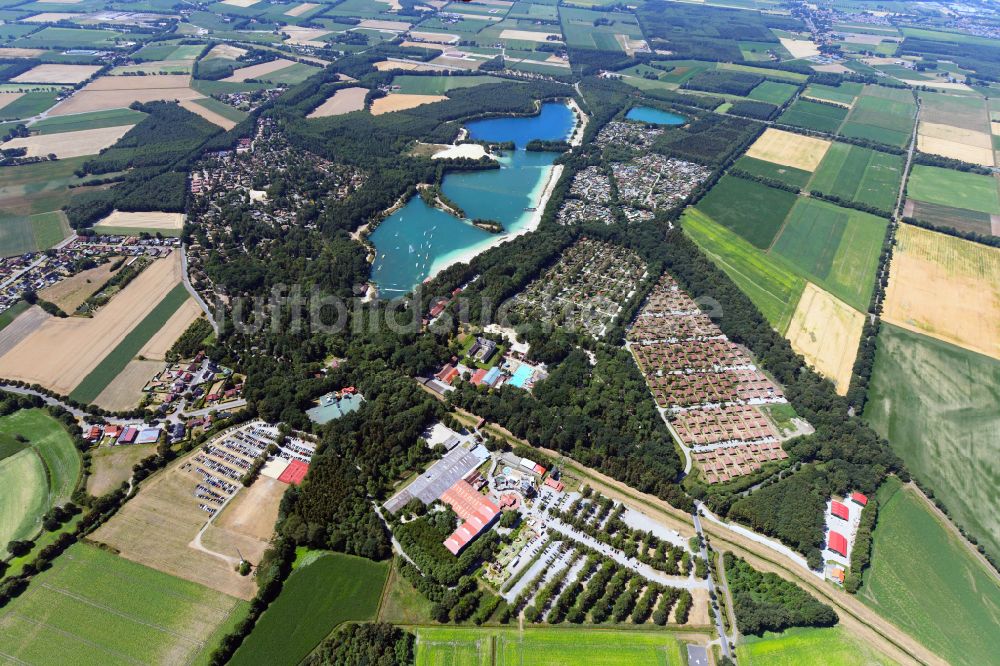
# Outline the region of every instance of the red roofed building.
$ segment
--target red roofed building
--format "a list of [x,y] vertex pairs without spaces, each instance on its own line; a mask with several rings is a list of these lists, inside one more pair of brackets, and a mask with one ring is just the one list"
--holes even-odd
[[849,520],[849,511],[847,507],[840,502],[834,500],[831,504],[831,514],[834,516],[843,520]]
[[833,568],[831,571],[831,575],[835,580],[839,581],[842,586],[844,583],[845,577],[845,573],[843,569],[837,568]]
[[491,525],[500,513],[500,508],[486,497],[478,492],[466,480],[460,480],[441,495],[440,499],[450,505],[457,515],[465,522],[447,539],[443,542],[446,548],[454,555],[458,555],[465,546]]
[[453,380],[458,376],[459,372],[453,365],[447,363],[436,376],[437,379],[445,383],[450,385]]
[[278,481],[288,484],[297,485],[301,484],[307,473],[309,468],[308,464],[299,460],[292,460],[278,478]]
[[544,485],[554,489],[558,492],[562,492],[564,489],[564,484],[550,477],[544,481]]
[[864,494],[857,492],[851,493],[851,500],[858,504],[862,506],[867,506],[868,499]]
[[847,542],[845,537],[841,534],[835,531],[830,531],[828,538],[828,549],[847,558]]
[[488,371],[485,369],[477,369],[472,376],[471,380],[474,385],[480,385]]
[[545,468],[539,464],[536,463],[534,466],[534,471],[538,474],[543,476],[546,472],[546,468]]

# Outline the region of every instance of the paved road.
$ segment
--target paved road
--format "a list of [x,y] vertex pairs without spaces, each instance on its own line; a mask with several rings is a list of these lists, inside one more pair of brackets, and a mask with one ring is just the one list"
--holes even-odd
[[[695,512],[692,514],[694,526],[701,545],[701,556],[708,564],[710,561],[707,548],[707,541],[703,531],[698,513],[699,503],[695,502]],[[726,635],[722,618],[721,613],[714,613],[717,633],[721,640],[720,645],[722,652],[725,657],[732,658],[732,653],[730,649],[728,636]],[[715,596],[718,596],[711,565],[709,566],[707,581],[710,591],[715,592]]]
[[188,268],[188,263],[186,251],[186,247],[182,244],[181,249],[182,271],[182,279],[186,289],[206,315],[217,337],[220,332],[219,325],[209,308],[207,304],[201,296],[193,287],[189,279]]

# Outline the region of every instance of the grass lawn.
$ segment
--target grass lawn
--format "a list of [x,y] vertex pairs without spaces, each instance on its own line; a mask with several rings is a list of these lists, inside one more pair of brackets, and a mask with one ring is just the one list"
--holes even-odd
[[767,633],[761,638],[750,636],[737,648],[736,655],[741,666],[798,666],[804,664],[821,664],[825,666],[865,666],[888,665],[894,663],[862,642],[854,638],[845,630],[839,627],[826,628],[791,628],[779,634]]
[[399,573],[397,567],[393,566],[390,571],[383,602],[378,615],[379,621],[395,624],[433,624],[430,612],[433,603],[417,591],[410,582]]
[[797,198],[795,194],[769,187],[760,183],[725,175],[698,204],[698,209],[714,220],[738,234],[757,247],[763,249],[769,247]]
[[183,284],[178,284],[165,296],[136,327],[125,336],[122,340],[80,383],[71,394],[72,398],[83,403],[91,403],[138,353],[151,337],[157,333],[180,306],[190,297]]
[[683,229],[701,248],[750,298],[774,327],[782,333],[786,332],[806,282],[780,258],[769,257],[739,236],[713,221],[698,209],[689,208],[682,217]]
[[795,93],[799,87],[790,84],[771,81],[764,81],[755,87],[747,96],[750,99],[780,106],[787,102]]
[[256,626],[229,663],[235,666],[254,664],[298,664],[338,625],[347,621],[365,621],[375,619],[389,567],[388,563],[382,563],[339,553],[329,553],[297,567],[285,583],[281,593],[259,620]]
[[907,185],[907,193],[909,197],[920,201],[992,214],[1000,214],[1000,198],[998,198],[997,183],[994,177],[923,165],[914,165]]
[[1000,486],[1000,473],[994,465],[1000,450],[1000,361],[915,333],[883,323],[880,333],[865,418],[879,434],[889,439],[893,449],[921,481],[929,486],[950,510],[956,521],[976,537],[993,556],[1000,557],[1000,501],[995,490]]
[[905,487],[893,476],[878,491],[880,510],[874,536],[872,561],[859,596],[862,601],[899,626],[952,664],[980,665],[994,662],[1000,648],[1000,583],[940,521],[914,489]]
[[401,75],[393,78],[392,83],[401,87],[400,93],[409,94],[442,95],[451,90],[459,88],[471,87],[489,83],[497,83],[503,80],[496,77],[485,75],[461,76],[423,76]]
[[47,118],[34,124],[31,129],[42,135],[136,124],[145,118],[147,114],[127,108],[92,112]]
[[864,203],[888,212],[895,206],[904,164],[903,157],[834,141],[825,155],[810,184],[811,189],[849,201]]
[[81,543],[70,548],[32,582],[27,591],[0,611],[0,626],[4,627],[3,651],[17,663],[67,663],[90,665],[174,663],[207,664],[208,657],[220,639],[242,619],[248,606],[245,602],[135,563],[98,548]]
[[810,101],[799,98],[779,117],[778,122],[798,127],[831,133],[836,132],[848,114],[848,109]]
[[[19,410],[0,419],[0,543],[4,544],[13,539],[30,538],[40,527],[41,515],[53,506],[67,502],[75,488],[81,472],[82,460],[67,431],[44,409]],[[18,434],[26,438],[28,442],[17,442]]]
[[672,666],[685,664],[681,643],[668,632],[622,631],[595,629],[573,629],[531,628],[521,632],[515,629],[493,629],[445,627],[437,628],[417,627],[416,666],[460,666],[484,664],[495,666],[546,666],[576,664],[591,664],[603,666]]
[[887,223],[885,219],[859,211],[842,208],[814,198],[801,198],[796,203],[770,254],[781,256],[803,276],[861,312],[866,311],[870,301],[878,261],[885,235]]
[[24,300],[17,302],[2,313],[0,313],[0,331],[14,321],[19,315],[31,306]]

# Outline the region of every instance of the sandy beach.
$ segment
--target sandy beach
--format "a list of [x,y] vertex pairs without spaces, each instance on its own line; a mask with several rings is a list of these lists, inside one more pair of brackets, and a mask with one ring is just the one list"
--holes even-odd
[[582,145],[583,138],[589,119],[588,115],[581,109],[575,99],[571,97],[566,104],[577,113],[577,117],[580,121],[574,129],[569,142],[571,146],[578,146]]

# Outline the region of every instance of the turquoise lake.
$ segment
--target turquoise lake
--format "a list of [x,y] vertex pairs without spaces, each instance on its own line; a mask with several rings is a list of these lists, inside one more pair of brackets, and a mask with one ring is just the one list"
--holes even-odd
[[649,107],[638,106],[633,108],[628,111],[625,117],[630,120],[634,120],[651,124],[668,125],[681,125],[686,123],[688,119],[683,116],[658,109]]
[[518,149],[503,153],[499,158],[501,169],[448,174],[443,180],[442,188],[446,195],[460,206],[470,218],[495,219],[503,224],[505,233],[490,234],[435,208],[427,206],[419,196],[414,196],[399,210],[385,219],[368,238],[376,249],[376,258],[372,267],[372,279],[384,299],[400,296],[453,263],[466,261],[505,239],[528,230],[538,213],[527,209],[536,208],[551,174],[557,153],[525,151],[523,146],[532,139],[563,140],[571,135],[575,120],[572,110],[563,104],[546,103],[537,116],[491,118],[466,123],[470,138],[491,141],[514,141]]

